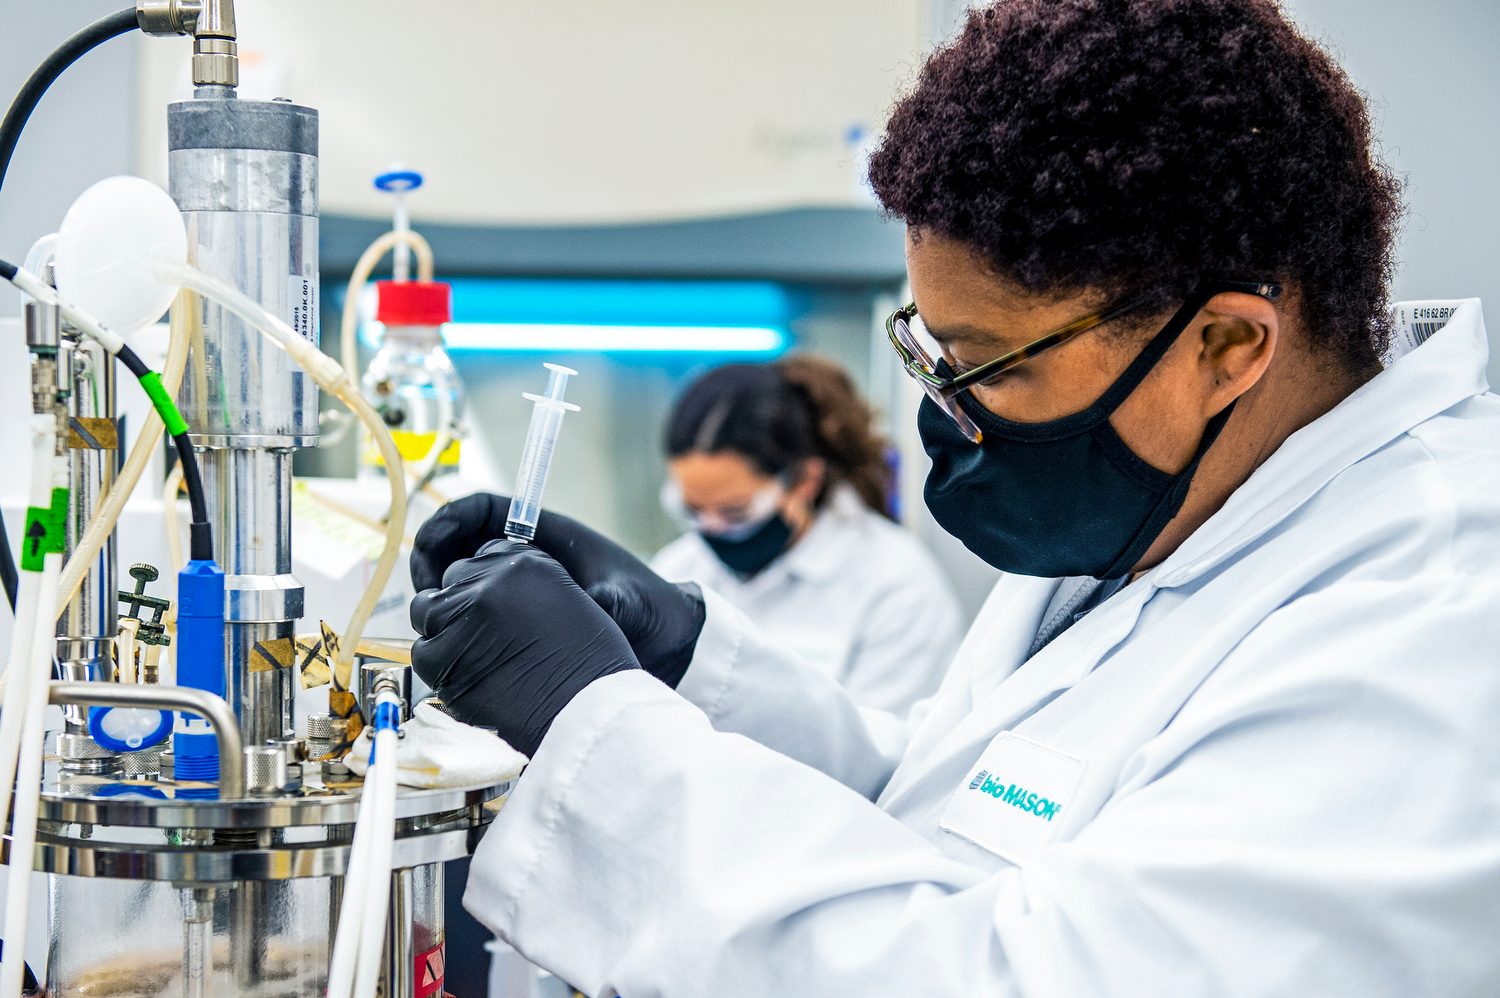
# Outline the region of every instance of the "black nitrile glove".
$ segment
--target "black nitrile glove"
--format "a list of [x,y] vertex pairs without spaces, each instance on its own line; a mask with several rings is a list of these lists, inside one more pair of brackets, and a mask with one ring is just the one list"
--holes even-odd
[[[533,544],[556,559],[595,602],[607,612],[627,638],[641,666],[674,689],[687,671],[706,617],[701,590],[694,584],[669,584],[621,546],[566,516],[542,511]],[[503,537],[510,498],[481,492],[443,505],[417,532],[410,562],[413,585],[418,591],[443,585],[444,572],[456,561],[473,556],[486,542]]]
[[462,722],[496,728],[503,739],[528,756],[533,756],[554,718],[577,693],[598,677],[640,667],[624,635],[606,613],[587,596],[557,561],[532,545],[503,539],[484,545],[475,556],[452,564],[444,575],[444,588],[419,592],[411,602],[411,623],[421,636],[412,647],[412,667]]

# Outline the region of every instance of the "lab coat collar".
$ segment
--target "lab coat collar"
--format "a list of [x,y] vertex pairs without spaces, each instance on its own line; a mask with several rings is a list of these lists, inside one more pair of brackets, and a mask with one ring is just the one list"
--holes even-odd
[[779,567],[790,576],[816,583],[832,581],[843,568],[851,553],[848,534],[849,527],[861,514],[863,505],[856,492],[845,482],[834,487],[823,509],[819,511],[806,533],[780,560]]
[[1487,392],[1488,342],[1479,298],[1464,300],[1444,327],[1321,417],[1294,433],[1229,498],[1224,505],[1150,574],[1155,588],[1170,588],[1188,583],[1257,539],[1298,508],[1343,471],[1426,420],[1471,397]]

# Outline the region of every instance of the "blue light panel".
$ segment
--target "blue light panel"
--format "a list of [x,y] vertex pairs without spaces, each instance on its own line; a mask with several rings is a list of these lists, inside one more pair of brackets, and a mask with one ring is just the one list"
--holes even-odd
[[[450,351],[557,351],[748,354],[772,358],[792,346],[789,323],[797,306],[788,291],[776,282],[756,281],[567,280],[452,278],[454,321],[444,329]],[[378,326],[366,330],[364,339],[378,338]]]

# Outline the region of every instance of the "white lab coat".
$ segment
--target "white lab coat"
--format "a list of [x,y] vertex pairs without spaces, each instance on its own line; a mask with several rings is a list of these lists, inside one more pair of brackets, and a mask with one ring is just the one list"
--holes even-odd
[[956,595],[932,555],[914,535],[867,508],[850,486],[835,487],[827,503],[800,541],[756,576],[743,581],[727,568],[696,532],[687,534],[663,548],[650,566],[669,581],[693,581],[720,594],[770,639],[782,642],[805,661],[838,680],[859,704],[906,716],[913,704],[935,693],[962,638],[962,619]]
[[[722,601],[710,597],[708,622],[678,693],[637,671],[599,679],[564,709],[476,854],[465,904],[529,957],[595,996],[1083,996],[1500,995],[1500,424],[1500,399],[1485,390],[1486,342],[1478,300],[1467,301],[1441,332],[1286,443],[1176,552],[1022,664],[1056,581],[1003,576],[974,625],[938,695],[912,712],[911,731],[887,715],[857,708],[833,682],[770,648]],[[1015,734],[1083,762],[1042,847],[1016,833],[1019,810],[975,786],[986,754],[1017,742]],[[942,828],[948,806],[969,809],[962,835]],[[991,828],[972,816],[988,800]]]

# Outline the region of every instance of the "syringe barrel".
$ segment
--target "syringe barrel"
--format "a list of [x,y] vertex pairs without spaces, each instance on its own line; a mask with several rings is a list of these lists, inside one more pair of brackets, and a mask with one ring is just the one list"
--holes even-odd
[[537,399],[534,406],[505,527],[505,534],[512,539],[530,541],[535,533],[553,453],[567,407],[547,399]]

